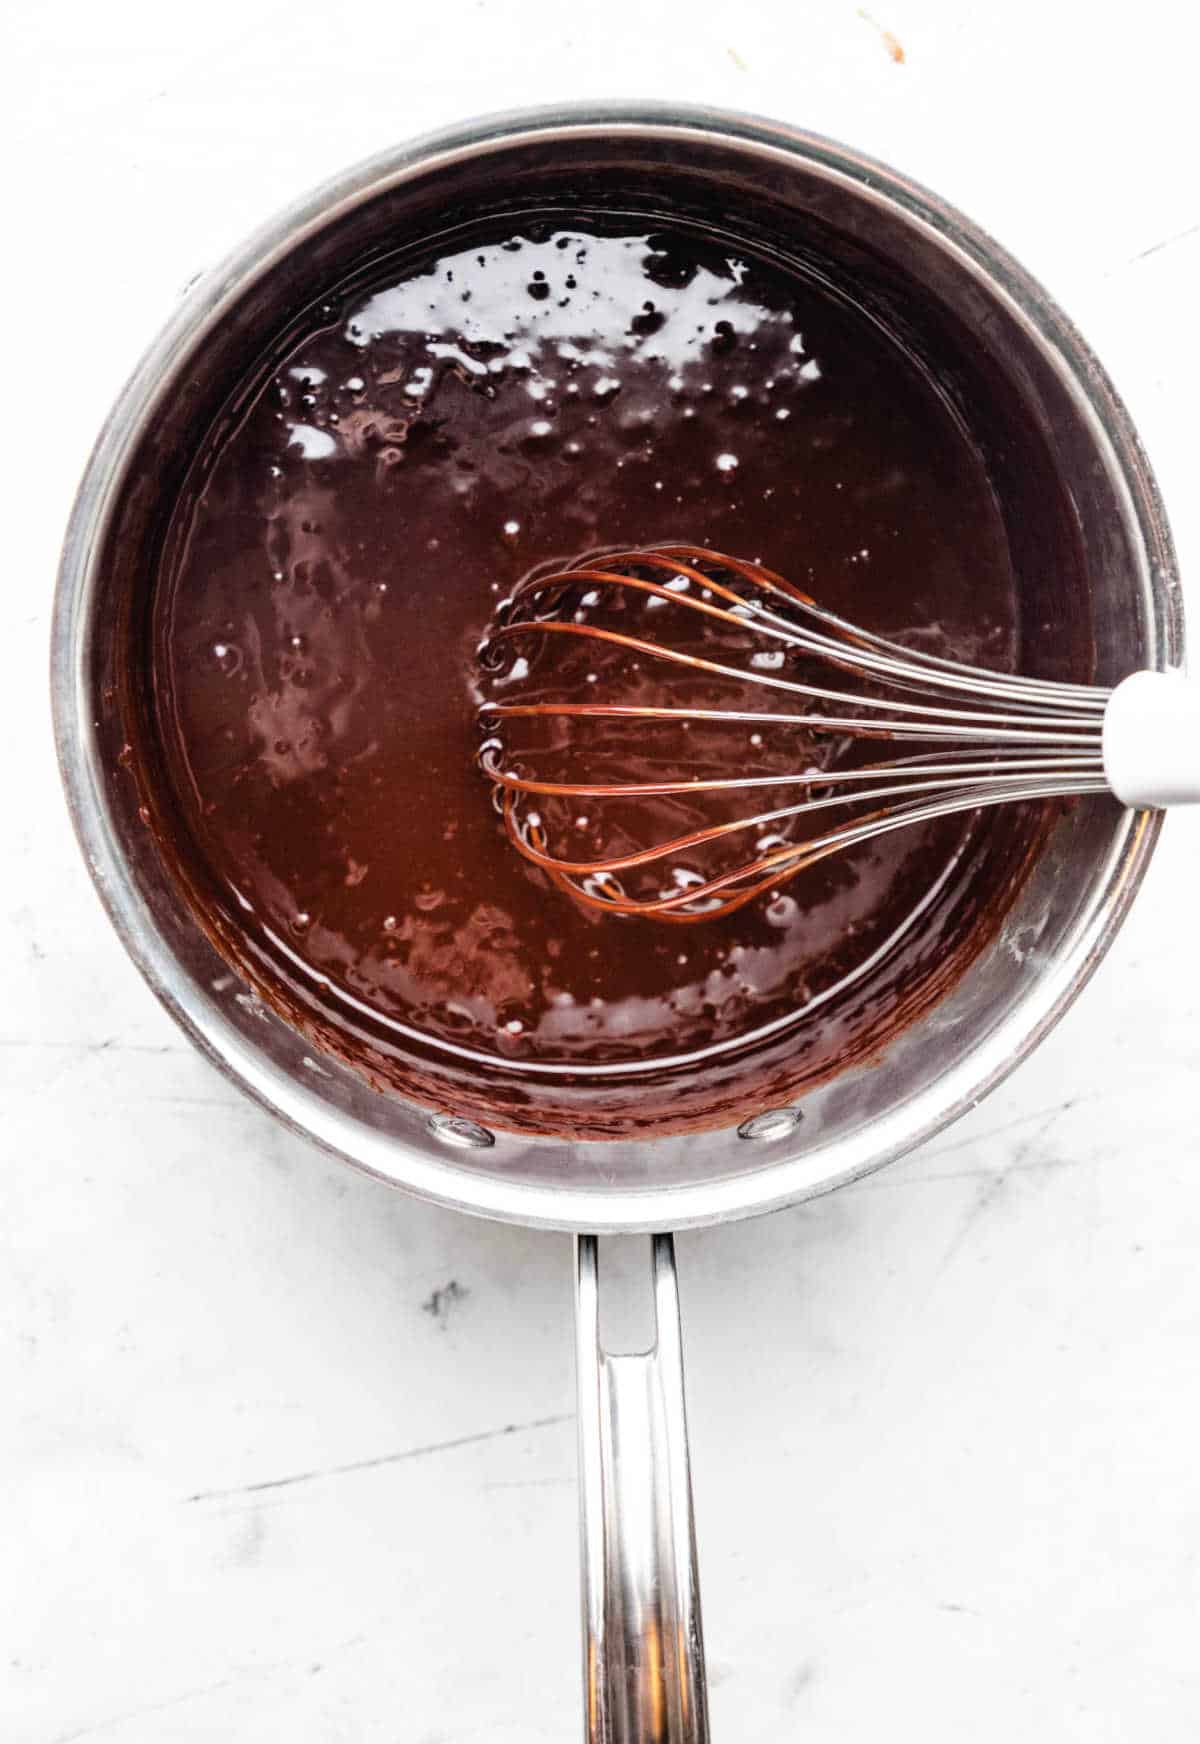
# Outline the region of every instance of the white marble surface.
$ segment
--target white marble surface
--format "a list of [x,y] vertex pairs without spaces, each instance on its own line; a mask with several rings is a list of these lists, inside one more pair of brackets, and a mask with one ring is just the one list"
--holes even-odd
[[[477,0],[163,4],[45,0],[4,9],[0,55],[9,265],[0,283],[5,805],[0,944],[0,1468],[0,1735],[7,1744],[269,1744],[557,1744],[578,1734],[569,1243],[428,1209],[353,1174],[279,1131],[191,1053],[125,961],[88,887],[60,805],[43,690],[55,550],[83,455],[121,379],[184,283],[264,214],[331,170],[396,138],[477,111],[572,95],[679,95],[779,115],[852,140],[942,189],[1003,238],[1076,315],[1130,401],[1168,498],[1185,567],[1200,565],[1196,42],[1175,0],[1121,9],[1018,0],[1001,7],[876,0],[878,28],[849,1]],[[1029,1065],[953,1132],[873,1181],[769,1220],[692,1235],[680,1242],[715,1737],[740,1743],[1193,1740],[1199,1711],[1200,1469],[1195,1377],[1200,1349],[1200,945],[1195,902],[1200,818],[1175,818],[1130,924],[1086,996]]]

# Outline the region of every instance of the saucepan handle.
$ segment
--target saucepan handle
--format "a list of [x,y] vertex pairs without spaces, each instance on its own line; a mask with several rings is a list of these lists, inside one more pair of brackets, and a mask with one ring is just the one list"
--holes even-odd
[[673,1237],[652,1236],[651,1268],[656,1324],[655,1342],[649,1351],[631,1355],[607,1353],[601,1344],[598,1248],[595,1236],[577,1236],[577,1371],[579,1408],[585,1723],[586,1744],[708,1744],[709,1730],[684,1393],[681,1332]]

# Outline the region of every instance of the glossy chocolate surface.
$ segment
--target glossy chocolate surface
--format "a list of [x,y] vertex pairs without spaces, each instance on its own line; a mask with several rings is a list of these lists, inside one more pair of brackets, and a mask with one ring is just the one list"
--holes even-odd
[[269,999],[378,1082],[506,1125],[587,1134],[730,1120],[864,1056],[939,995],[991,935],[1039,835],[1039,814],[1024,809],[901,832],[822,863],[738,914],[684,929],[587,913],[513,852],[476,765],[481,677],[475,652],[497,605],[523,576],[595,548],[681,539],[735,552],[784,571],[839,614],[940,653],[1012,670],[1029,635],[1006,522],[977,434],[910,352],[852,299],[806,271],[687,227],[574,213],[497,221],[332,295],[294,328],[283,351],[238,386],[199,454],[167,539],[153,606],[153,718],[165,780],[154,818],[208,929]]

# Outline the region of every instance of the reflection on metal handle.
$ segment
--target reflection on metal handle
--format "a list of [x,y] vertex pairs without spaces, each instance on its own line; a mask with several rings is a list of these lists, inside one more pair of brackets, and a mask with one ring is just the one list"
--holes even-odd
[[600,1345],[597,1240],[586,1234],[577,1238],[577,1370],[579,1402],[584,1648],[585,1737],[588,1744],[707,1744],[709,1733],[683,1383],[681,1335],[673,1240],[670,1235],[653,1236],[653,1281],[657,1332],[653,1348],[636,1355],[608,1355]]

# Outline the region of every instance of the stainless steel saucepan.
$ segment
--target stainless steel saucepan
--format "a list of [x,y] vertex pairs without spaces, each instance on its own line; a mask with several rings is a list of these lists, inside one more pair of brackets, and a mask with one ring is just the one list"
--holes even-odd
[[[790,236],[816,225],[886,273],[966,337],[957,367],[1002,384],[1074,502],[1088,579],[1099,682],[1139,667],[1182,663],[1182,618],[1172,547],[1153,479],[1128,418],[1096,360],[1043,291],[990,239],[930,193],[848,149],[777,124],[700,109],[628,105],[554,109],[487,119],[405,145],[350,171],[267,225],[194,289],[146,355],[103,430],[78,494],[62,557],[53,634],[52,682],[60,763],[79,841],[114,926],[158,997],[215,1065],[286,1124],[362,1169],[418,1195],[483,1216],[576,1232],[587,1738],[699,1744],[708,1734],[685,1420],[672,1230],[768,1211],[826,1191],[897,1158],[978,1102],[1052,1026],[1102,958],[1143,876],[1159,830],[1158,816],[1124,812],[1106,798],[1079,804],[1058,819],[996,938],[943,1000],[873,1060],[811,1092],[797,1107],[765,1108],[735,1129],[631,1142],[563,1143],[488,1130],[386,1095],[304,1039],[242,985],[199,928],[137,815],[137,794],[117,763],[124,736],[116,674],[138,655],[147,562],[196,423],[217,406],[233,360],[336,277],[338,264],[488,208],[496,190],[586,189],[590,175],[617,170],[651,188],[668,178],[683,202],[719,203],[732,230],[743,219]],[[647,1355],[611,1356],[601,1349],[596,1235],[650,1231],[657,1342]]]

